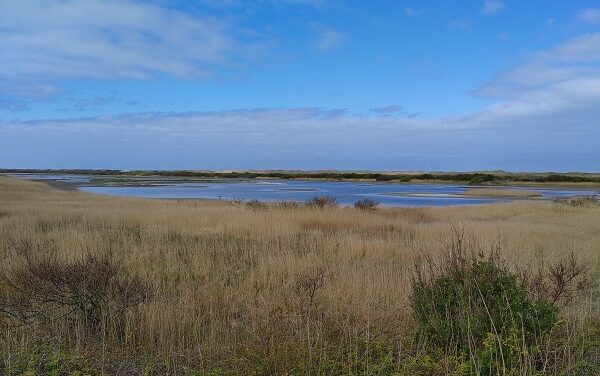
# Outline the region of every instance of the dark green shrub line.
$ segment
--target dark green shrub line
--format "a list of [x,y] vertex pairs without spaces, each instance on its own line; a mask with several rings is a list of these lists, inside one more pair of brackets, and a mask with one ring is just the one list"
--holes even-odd
[[[239,198],[234,198],[225,200],[225,204],[236,207],[245,207],[254,211],[262,211],[270,208],[277,209],[285,209],[289,210],[296,209],[303,207],[316,208],[322,209],[327,208],[335,208],[339,206],[335,198],[328,196],[316,196],[304,203],[292,201],[284,201],[266,202],[255,199],[250,200],[246,200]],[[365,211],[372,211],[376,209],[379,204],[377,201],[370,199],[362,199],[357,201],[353,204],[354,208]]]
[[0,173],[26,173],[49,174],[66,174],[112,176],[150,177],[152,176],[171,177],[206,178],[255,179],[259,178],[282,179],[316,179],[339,180],[365,180],[407,182],[412,180],[431,181],[448,181],[478,185],[483,184],[509,182],[554,183],[600,183],[600,177],[595,176],[551,173],[547,174],[530,173],[526,174],[508,173],[434,173],[412,174],[396,174],[361,172],[336,172],[270,171],[252,172],[248,171],[230,172],[177,170],[109,170],[65,169],[60,170],[42,169],[0,169]]

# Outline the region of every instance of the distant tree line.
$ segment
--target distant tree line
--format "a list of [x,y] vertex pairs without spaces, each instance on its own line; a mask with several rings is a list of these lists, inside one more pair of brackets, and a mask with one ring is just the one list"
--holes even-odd
[[486,184],[501,183],[505,181],[515,182],[562,183],[579,183],[586,182],[595,183],[600,182],[600,176],[583,174],[537,173],[443,173],[402,174],[359,172],[331,172],[279,171],[242,171],[226,172],[204,171],[176,170],[115,170],[103,169],[99,170],[81,169],[0,169],[0,173],[20,173],[61,174],[95,175],[110,176],[137,176],[144,177],[153,176],[176,177],[205,178],[224,178],[247,179],[265,178],[278,179],[316,179],[339,180],[367,180],[397,182],[407,182],[412,180],[429,181],[448,181],[475,184]]

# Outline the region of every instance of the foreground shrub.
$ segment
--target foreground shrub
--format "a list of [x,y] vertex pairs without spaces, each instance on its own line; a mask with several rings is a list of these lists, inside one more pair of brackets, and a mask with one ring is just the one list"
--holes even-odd
[[377,207],[379,203],[377,201],[370,199],[363,199],[359,200],[354,203],[354,207],[358,209],[367,211],[368,210],[375,210]]
[[67,262],[59,260],[51,249],[33,251],[28,243],[21,243],[20,249],[25,259],[25,263],[5,272],[2,278],[3,295],[0,304],[0,309],[5,321],[15,326],[52,324],[56,319],[75,320],[82,323],[92,334],[98,332],[101,328],[120,327],[125,313],[130,308],[145,302],[150,294],[150,288],[140,278],[129,275],[121,266],[107,256],[95,256],[89,255],[83,259]]
[[332,197],[328,196],[317,196],[308,201],[307,204],[309,206],[319,208],[321,209],[326,208],[330,208],[337,207],[338,205],[336,199]]
[[432,260],[416,269],[411,300],[414,316],[418,324],[418,337],[430,347],[447,354],[456,354],[469,359],[470,373],[485,375],[506,374],[507,370],[521,370],[528,367],[531,359],[524,357],[545,333],[549,332],[557,322],[557,306],[542,297],[535,299],[530,298],[526,284],[510,271],[497,252],[491,252],[487,257],[480,253],[465,251],[463,234],[457,234],[446,256],[436,265]]

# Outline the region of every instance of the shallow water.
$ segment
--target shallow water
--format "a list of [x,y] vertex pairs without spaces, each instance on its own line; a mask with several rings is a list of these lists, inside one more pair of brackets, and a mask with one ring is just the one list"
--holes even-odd
[[[233,199],[269,201],[291,200],[304,202],[316,196],[326,195],[333,197],[342,205],[350,205],[359,199],[370,198],[386,206],[438,206],[482,204],[513,201],[510,199],[472,198],[466,197],[451,197],[451,195],[459,195],[473,186],[432,183],[428,184],[344,182],[289,180],[236,180],[210,179],[201,181],[187,182],[183,179],[141,178],[136,179],[139,185],[123,186],[98,185],[89,181],[95,177],[72,175],[20,175],[18,176],[36,180],[51,180],[76,184],[80,190],[97,194],[151,198],[176,199],[213,199],[222,200]],[[580,195],[595,195],[597,191],[554,188],[520,187],[501,187],[507,189],[530,190],[539,192],[547,199]],[[417,197],[409,195],[435,195],[432,197]]]

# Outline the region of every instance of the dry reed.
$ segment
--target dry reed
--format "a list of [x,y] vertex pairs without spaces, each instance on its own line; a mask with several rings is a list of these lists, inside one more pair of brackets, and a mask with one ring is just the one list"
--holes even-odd
[[[413,266],[419,258],[441,252],[453,225],[459,225],[484,249],[491,249],[501,242],[505,257],[515,266],[536,266],[572,253],[597,275],[600,271],[600,207],[578,208],[548,203],[516,203],[469,207],[433,208],[383,208],[373,211],[328,207],[321,209],[272,205],[263,210],[211,201],[176,201],[110,197],[55,190],[44,185],[0,176],[0,256],[5,269],[21,262],[9,242],[25,239],[38,245],[53,244],[57,257],[67,261],[80,260],[88,255],[109,256],[131,274],[149,283],[153,291],[153,299],[127,313],[125,334],[105,337],[91,343],[77,323],[57,321],[45,328],[4,328],[2,334],[4,363],[12,361],[6,356],[48,337],[59,347],[97,354],[120,354],[143,368],[146,358],[163,365],[164,373],[188,373],[190,366],[206,370],[240,359],[259,362],[270,358],[268,373],[283,373],[286,364],[325,365],[327,351],[338,349],[357,358],[346,358],[345,372],[358,374],[357,361],[370,356],[360,349],[381,339],[393,345],[399,362],[414,336],[414,323],[409,306]],[[599,314],[597,289],[567,314],[583,319]],[[97,362],[108,373],[120,373],[110,358],[97,355]],[[296,370],[298,374],[309,373],[309,368]]]

